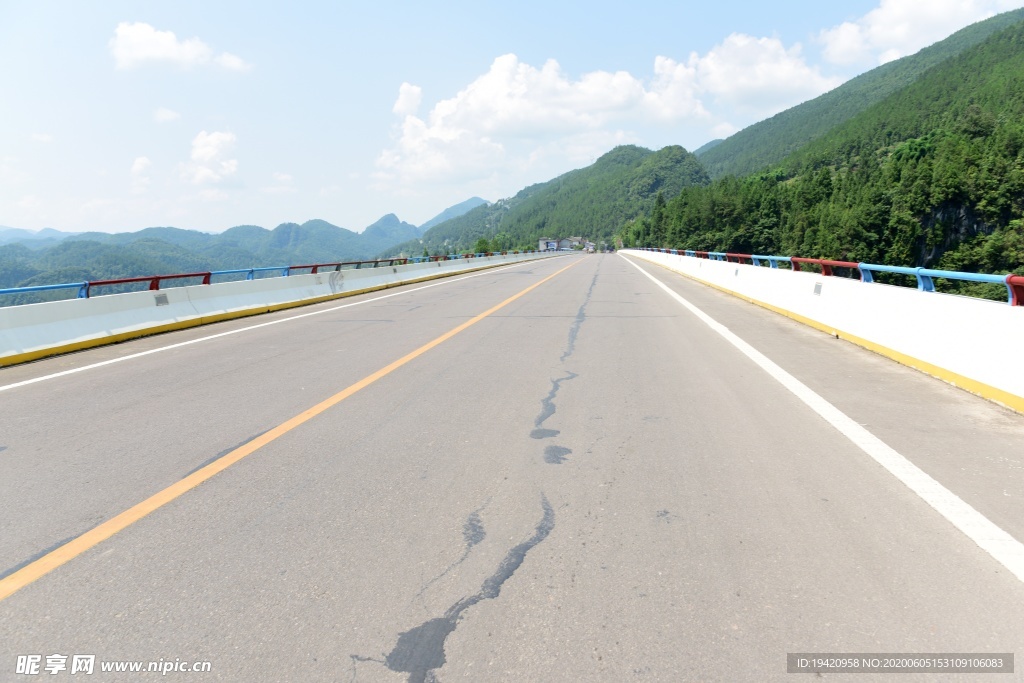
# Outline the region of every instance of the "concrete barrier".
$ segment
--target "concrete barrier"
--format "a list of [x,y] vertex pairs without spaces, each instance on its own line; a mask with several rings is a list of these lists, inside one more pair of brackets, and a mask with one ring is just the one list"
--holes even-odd
[[657,252],[622,250],[623,254],[649,261],[862,346],[1024,413],[1024,365],[1019,358],[1024,336],[1024,308],[998,302],[842,278]]
[[0,308],[0,366],[7,366],[44,357],[158,333],[325,301],[361,293],[518,262],[556,256],[551,253],[515,254],[336,271],[162,289]]

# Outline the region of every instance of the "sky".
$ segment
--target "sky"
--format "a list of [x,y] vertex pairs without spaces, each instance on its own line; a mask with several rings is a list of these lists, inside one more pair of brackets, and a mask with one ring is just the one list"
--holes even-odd
[[216,233],[243,223],[268,227],[318,218],[358,232],[389,212],[418,226],[448,207],[476,195],[494,201],[592,162],[617,145],[698,147],[830,90],[877,65],[913,53],[971,23],[1024,5],[1024,0],[848,0],[844,3],[780,2],[534,2],[332,2],[80,0],[0,0],[0,227],[119,232],[164,225]]

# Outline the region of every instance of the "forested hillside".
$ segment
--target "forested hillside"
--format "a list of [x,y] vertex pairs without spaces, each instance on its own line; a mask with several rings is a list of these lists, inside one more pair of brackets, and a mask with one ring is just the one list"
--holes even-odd
[[912,266],[924,266],[983,272],[1004,272],[1024,269],[1024,23],[1019,23],[927,71],[917,80],[798,151],[773,168],[744,178],[723,177],[704,187],[687,188],[620,232],[624,244],[797,255]]
[[535,248],[540,237],[582,236],[597,241],[611,238],[624,222],[642,215],[652,207],[658,194],[671,197],[690,185],[708,183],[707,175],[697,158],[679,146],[670,146],[656,152],[635,146],[620,146],[605,154],[589,167],[572,171],[550,181],[525,188],[513,197],[478,207],[455,219],[444,222],[427,231],[421,239],[400,245],[388,253],[420,254],[425,248],[431,253],[470,249],[482,238],[488,240],[492,249]]
[[70,236],[49,246],[38,248],[39,241],[0,245],[0,288],[173,273],[350,260],[365,260],[394,244],[419,236],[419,229],[389,213],[359,234],[320,220],[311,220],[303,224],[285,223],[271,230],[256,226],[238,226],[217,234],[166,227],[150,228],[130,233],[83,233]]
[[785,157],[915,81],[923,72],[980,43],[993,34],[1024,19],[1024,9],[1004,13],[967,27],[913,55],[885,64],[855,78],[827,93],[746,128],[723,141],[713,141],[696,152],[713,179],[727,175],[744,175],[762,170],[771,165],[780,163]]

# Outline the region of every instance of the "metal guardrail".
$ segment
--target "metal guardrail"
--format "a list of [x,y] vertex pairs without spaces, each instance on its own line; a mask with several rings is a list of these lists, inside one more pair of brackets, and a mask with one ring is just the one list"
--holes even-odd
[[1005,285],[1007,292],[1007,303],[1012,306],[1024,306],[1024,276],[1013,274],[987,274],[885,265],[812,258],[761,255],[703,251],[648,248],[642,248],[638,250],[664,253],[740,263],[750,261],[752,265],[761,266],[767,261],[770,268],[778,268],[778,263],[789,263],[792,271],[802,271],[802,265],[819,267],[823,276],[834,276],[833,268],[845,268],[857,271],[862,282],[874,283],[873,273],[892,273],[912,276],[916,278],[918,290],[926,292],[936,292],[934,280],[939,278],[981,283]]
[[66,289],[78,289],[77,298],[90,298],[95,287],[148,282],[150,291],[158,291],[162,281],[189,278],[202,278],[201,284],[209,285],[213,277],[220,276],[246,274],[245,280],[254,280],[256,273],[278,271],[281,277],[287,277],[297,270],[309,270],[311,274],[316,274],[325,268],[332,268],[336,271],[346,268],[372,268],[421,263],[484,257],[498,255],[535,253],[536,249],[524,251],[509,251],[466,254],[452,254],[435,256],[383,259],[368,261],[354,261],[310,264],[291,266],[279,266],[147,276],[46,285],[0,289],[0,295],[11,294],[19,294]]

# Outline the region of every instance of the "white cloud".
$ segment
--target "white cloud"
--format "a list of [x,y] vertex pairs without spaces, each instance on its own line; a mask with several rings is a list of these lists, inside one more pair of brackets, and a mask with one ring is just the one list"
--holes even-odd
[[154,121],[160,123],[175,121],[180,119],[181,115],[177,112],[160,106],[154,113]]
[[131,173],[134,175],[138,175],[144,173],[152,164],[151,160],[144,156],[142,157],[137,157],[133,162],[131,169]]
[[277,183],[287,184],[293,182],[293,177],[289,174],[276,172],[271,175]]
[[192,143],[191,156],[191,163],[182,165],[180,169],[182,179],[195,184],[218,183],[226,177],[234,174],[237,170],[237,160],[225,158],[236,141],[236,137],[233,133],[215,131],[209,134],[204,130],[195,137]]
[[438,102],[425,119],[414,115],[422,93],[418,87],[403,82],[393,112],[404,117],[393,146],[379,154],[377,178],[382,184],[394,180],[444,181],[477,178],[503,164],[522,167],[531,165],[553,145],[573,149],[588,159],[600,151],[597,140],[620,139],[628,134],[616,127],[640,119],[675,122],[708,117],[695,95],[691,73],[668,59],[656,62],[656,75],[649,87],[627,72],[590,72],[573,81],[554,60],[548,60],[540,69],[520,61],[513,53],[497,57],[487,71],[451,98]]
[[727,122],[723,122],[713,126],[711,131],[714,139],[722,138],[726,138],[739,131],[740,129],[731,123]]
[[151,160],[144,156],[138,157],[134,160],[131,168],[132,190],[133,194],[144,194],[148,189],[151,181],[150,177],[146,173],[152,165]]
[[140,22],[120,22],[116,28],[114,36],[107,44],[118,68],[125,69],[136,67],[147,62],[169,62],[184,67],[192,67],[214,63],[231,70],[244,70],[250,67],[241,58],[225,52],[215,57],[212,49],[197,37],[180,41],[172,31],[160,31],[148,24]]
[[478,180],[511,170],[521,172],[563,154],[563,168],[566,161],[588,163],[615,144],[638,141],[634,127],[693,125],[715,130],[736,129],[708,110],[707,103],[748,112],[747,116],[767,116],[839,85],[840,79],[826,77],[805,62],[799,45],[787,48],[777,39],[733,34],[705,55],[691,54],[685,62],[658,55],[651,75],[644,79],[625,71],[593,71],[573,79],[552,59],[539,68],[522,62],[512,53],[495,58],[488,71],[475,79],[453,97],[437,102],[426,116],[415,115],[423,92],[410,83],[402,83],[392,112],[403,118],[395,129],[394,143],[379,154],[375,177],[378,189],[424,183]]
[[787,49],[777,38],[758,38],[742,34],[732,34],[701,58],[691,54],[689,64],[695,71],[700,90],[711,94],[719,101],[754,112],[761,116],[767,116],[828,91],[841,84],[842,79],[823,76],[817,67],[810,66],[804,61],[799,43]]
[[251,65],[247,63],[241,58],[235,55],[225,52],[224,52],[215,59],[216,63],[217,63],[224,68],[237,71],[245,71],[251,68]]
[[925,2],[918,0],[881,0],[880,5],[860,18],[821,31],[818,38],[823,45],[824,57],[832,63],[845,65],[856,64],[883,63],[914,53],[922,48],[946,37],[962,27],[1024,4],[1017,0],[932,0]]
[[422,97],[422,89],[418,86],[412,85],[408,83],[402,83],[399,90],[399,95],[392,109],[393,113],[403,116],[412,115],[416,113],[420,105]]
[[49,134],[45,133],[31,133],[31,139],[36,142],[47,144],[53,142],[53,136]]

